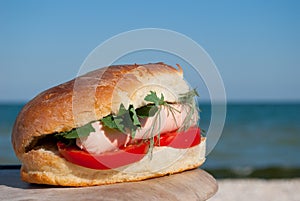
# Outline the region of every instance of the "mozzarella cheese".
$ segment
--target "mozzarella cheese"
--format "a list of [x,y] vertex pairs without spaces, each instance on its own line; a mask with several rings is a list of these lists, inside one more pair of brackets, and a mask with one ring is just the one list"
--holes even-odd
[[[184,121],[188,114],[190,110],[186,106],[178,104],[172,104],[171,108],[166,108],[171,106],[161,106],[160,111],[151,117],[145,118],[140,120],[141,124],[141,128],[138,128],[135,135],[135,139],[147,139],[151,137],[155,136],[161,133],[165,133],[173,131],[179,129],[183,125]],[[100,121],[95,121],[92,125],[96,132],[92,132],[86,137],[77,138],[76,142],[77,146],[84,150],[85,150],[92,154],[98,154],[106,152],[118,150],[118,147],[126,144],[130,138],[130,134],[125,134],[116,130],[108,128],[102,125]],[[196,125],[198,118],[197,112],[195,112],[190,120],[190,125]]]

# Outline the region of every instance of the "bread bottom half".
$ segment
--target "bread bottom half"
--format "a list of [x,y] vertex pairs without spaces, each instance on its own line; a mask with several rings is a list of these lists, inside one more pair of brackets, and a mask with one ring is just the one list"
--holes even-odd
[[169,147],[154,147],[151,158],[149,153],[141,160],[135,163],[115,169],[107,170],[98,170],[82,167],[69,162],[60,156],[57,150],[48,150],[41,148],[36,150],[32,150],[24,154],[22,158],[21,177],[23,181],[31,183],[65,186],[90,186],[116,183],[123,182],[138,181],[142,180],[180,172],[187,170],[196,168],[203,164],[205,160],[205,138],[202,138],[199,145],[186,149],[177,149]]

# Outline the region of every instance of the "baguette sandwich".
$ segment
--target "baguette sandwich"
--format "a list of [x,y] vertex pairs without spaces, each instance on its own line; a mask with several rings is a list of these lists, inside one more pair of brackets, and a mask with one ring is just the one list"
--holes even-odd
[[21,177],[24,182],[65,186],[89,186],[141,180],[180,172],[199,167],[205,160],[205,137],[201,137],[201,130],[198,125],[199,116],[194,97],[198,93],[189,87],[183,78],[183,71],[181,67],[175,68],[163,63],[153,63],[141,65],[116,65],[92,71],[67,82],[44,91],[27,103],[20,112],[15,122],[12,134],[12,142],[16,155],[22,163],[21,170]]

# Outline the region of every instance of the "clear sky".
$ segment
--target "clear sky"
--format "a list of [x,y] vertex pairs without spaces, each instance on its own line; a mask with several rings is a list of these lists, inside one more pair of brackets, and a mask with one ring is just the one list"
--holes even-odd
[[71,79],[75,76],[86,56],[98,45],[116,34],[134,29],[146,28],[150,27],[168,29],[184,34],[200,44],[210,55],[216,64],[223,79],[229,101],[300,101],[300,1],[280,0],[266,1],[254,0],[236,1],[232,0],[182,1],[70,1],[63,0],[29,1],[0,0],[0,102],[19,101],[27,101],[43,90]]

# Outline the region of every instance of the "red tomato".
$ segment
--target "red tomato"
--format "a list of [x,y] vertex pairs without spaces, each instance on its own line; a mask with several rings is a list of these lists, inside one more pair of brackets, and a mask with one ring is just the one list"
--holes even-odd
[[176,131],[165,134],[160,135],[160,139],[158,141],[158,136],[155,140],[155,145],[158,146],[167,146],[180,149],[184,149],[195,146],[199,144],[200,144],[201,138],[201,132],[200,128],[194,127],[182,132],[178,132]]
[[75,146],[66,146],[63,142],[58,142],[57,144],[60,154],[67,160],[72,163],[89,168],[103,170],[116,168],[130,164],[136,162],[140,160],[145,156],[148,151],[149,143],[144,143],[132,144],[122,148],[118,151],[110,152],[99,154],[91,154],[85,151],[81,150]]
[[[66,146],[64,143],[60,142],[57,143],[58,149],[60,153],[64,158],[70,162],[87,168],[103,170],[112,169],[127,165],[136,162],[140,160],[147,154],[149,147],[149,142],[144,142],[140,141],[136,142],[132,143],[125,147],[120,147],[119,151],[110,152],[99,154],[91,154],[74,146]],[[176,131],[160,135],[160,139],[158,141],[158,136],[155,137],[155,146],[167,146],[180,149],[184,149],[198,145],[201,141],[200,128],[194,127],[186,131],[180,132],[176,132]]]

